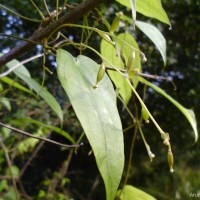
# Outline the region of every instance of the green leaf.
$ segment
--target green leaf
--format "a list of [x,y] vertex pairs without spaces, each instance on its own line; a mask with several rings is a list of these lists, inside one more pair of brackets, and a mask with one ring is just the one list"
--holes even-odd
[[[20,65],[20,66],[16,68],[13,72],[14,73],[19,77],[22,79],[20,76],[22,74],[28,77],[32,77],[31,76],[29,72],[24,65]],[[6,64],[6,67],[10,68],[9,69],[21,63],[17,60],[15,59],[11,61]],[[4,55],[0,53],[0,56]]]
[[[19,154],[23,154],[29,151],[32,151],[34,147],[38,144],[39,140],[34,138],[28,137],[30,138],[26,138],[22,140],[16,145],[16,149],[18,150]],[[37,134],[33,134],[36,135],[37,137]]]
[[[60,106],[57,101],[53,96],[51,93],[50,93],[42,86],[36,81],[33,79],[31,77],[29,72],[24,65],[21,65],[12,72],[14,73],[21,79],[32,89],[40,96],[41,96],[52,109],[58,116],[61,121],[61,124],[63,121],[63,114]],[[20,62],[16,60],[13,60],[8,63],[5,65],[9,68],[11,68],[15,66],[20,63]],[[27,90],[21,87],[19,84],[15,83],[15,86],[24,91],[28,92],[28,88]],[[5,79],[1,79],[8,82],[9,81],[8,77],[6,80],[4,76],[3,78]]]
[[136,21],[136,25],[143,33],[149,37],[158,49],[163,59],[165,66],[166,64],[166,41],[164,37],[160,31],[154,26],[150,24],[144,22],[138,21]]
[[8,188],[8,180],[4,179],[0,181],[0,191],[2,194],[3,190],[7,190]]
[[19,168],[15,165],[11,165],[13,166],[8,167],[5,172],[6,176],[7,175],[19,176],[20,172]]
[[52,109],[57,115],[61,121],[62,124],[63,120],[63,115],[62,110],[59,104],[52,94],[47,91],[47,89],[42,86],[36,81],[33,79],[22,74],[20,74],[20,78],[24,79],[22,80],[24,81],[28,84],[30,88],[34,90],[37,94],[45,100],[45,101]]
[[[136,11],[146,16],[150,17],[155,18],[169,25],[171,25],[167,15],[164,9],[163,8],[160,0],[137,0],[136,3]],[[116,1],[125,6],[131,9],[131,5],[130,0],[116,0]]]
[[32,95],[35,94],[33,92],[22,85],[18,83],[12,79],[11,79],[8,77],[4,77],[0,78],[0,80],[4,82],[5,83],[6,83],[11,86],[16,88],[24,92],[28,93]]
[[141,82],[149,86],[155,90],[157,92],[162,95],[166,98],[179,109],[189,122],[192,127],[194,132],[195,142],[197,142],[198,138],[197,123],[194,112],[192,111],[194,110],[188,109],[187,109],[180,104],[170,96],[164,91],[160,88],[153,84],[141,77],[139,78],[140,82]]
[[25,122],[26,122],[38,125],[39,126],[44,127],[57,133],[63,136],[67,139],[74,144],[75,144],[75,142],[73,138],[71,137],[69,133],[65,131],[60,128],[54,126],[48,125],[36,120],[29,118],[23,118],[25,119],[20,119],[23,120]]
[[[108,71],[108,73],[111,79],[114,83],[124,101],[125,104],[127,105],[129,101],[132,94],[132,91],[129,85],[126,81],[124,77],[119,74],[118,72],[112,71]],[[130,47],[131,45],[134,48],[139,49],[139,48],[136,41],[135,40],[130,34],[126,33],[127,34],[122,33],[117,36],[122,40],[116,39],[115,38],[115,43],[116,41],[118,47],[121,51],[125,59],[126,63],[127,63],[129,57],[132,52],[132,48]],[[103,57],[104,57],[110,62],[117,68],[122,69],[124,69],[124,65],[120,57],[118,55],[117,57],[116,49],[109,43],[102,39],[101,44],[101,53]],[[136,68],[140,69],[141,67],[141,63],[140,56],[138,52],[136,52],[136,56],[134,64],[132,68],[130,69],[134,69]],[[134,77],[134,85],[136,88],[138,81],[138,77]],[[123,42],[127,42],[130,46],[128,46]],[[106,65],[110,65],[107,62]]]
[[120,200],[157,200],[154,197],[137,188],[130,185],[125,185],[124,189],[118,191],[118,195]]
[[[7,107],[5,108],[9,111],[11,111],[11,106],[10,101],[6,98],[0,98],[0,106],[1,104],[5,107]],[[1,111],[1,107],[0,109]]]
[[97,165],[102,176],[105,184],[107,200],[113,200],[114,198],[121,178],[124,165],[124,150],[123,135],[121,123],[116,105],[116,96],[111,82],[106,74],[105,75],[99,84],[97,89],[92,88],[95,84],[97,74],[99,69],[99,65],[89,58],[84,56],[80,56],[76,59],[69,53],[60,49],[57,52],[57,70],[59,79],[69,98],[80,122],[90,143],[96,159]]
[[132,12],[132,16],[133,22],[135,25],[136,17],[136,0],[130,0],[131,8]]

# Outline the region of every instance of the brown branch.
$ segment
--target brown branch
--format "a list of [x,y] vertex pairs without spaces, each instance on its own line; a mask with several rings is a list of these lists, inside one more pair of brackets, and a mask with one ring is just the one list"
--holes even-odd
[[[94,8],[99,4],[105,1],[106,0],[89,0],[85,1],[67,13],[62,17],[56,21],[44,28],[40,30],[41,29],[39,29],[33,33],[33,35],[29,38],[27,39],[33,41],[38,42],[42,41],[42,39],[46,38],[51,32],[61,25],[65,23],[73,23],[83,16],[85,14]],[[20,45],[15,47],[10,51],[6,54],[0,57],[0,68],[13,59],[32,49],[35,45],[34,43],[24,42]]]
[[78,147],[79,147],[84,144],[80,143],[82,144],[77,144],[69,145],[61,143],[45,138],[33,135],[33,134],[26,132],[11,126],[5,124],[1,122],[0,121],[0,125],[16,132],[22,134],[26,136],[31,137],[35,139],[36,139],[47,142],[57,145],[64,147],[70,148],[75,147],[73,148]]

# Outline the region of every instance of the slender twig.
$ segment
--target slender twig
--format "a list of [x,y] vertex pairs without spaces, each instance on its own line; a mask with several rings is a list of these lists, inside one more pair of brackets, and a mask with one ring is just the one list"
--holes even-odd
[[70,163],[71,162],[74,151],[74,149],[70,149],[67,159],[64,161],[59,171],[59,176],[55,176],[53,180],[51,180],[51,183],[48,188],[48,192],[46,193],[51,194],[53,195],[56,189],[59,182],[67,173]]
[[87,196],[87,200],[91,200],[92,198],[92,196],[100,182],[100,175],[97,175],[93,183],[89,193]]
[[32,198],[27,194],[21,181],[18,179],[18,184],[20,188],[21,197],[22,195],[25,199],[26,200],[32,200]]
[[45,19],[45,17],[38,7],[33,1],[34,0],[30,0],[33,6],[34,6],[41,17],[43,19]]
[[26,132],[11,126],[5,124],[1,122],[0,121],[0,125],[7,128],[12,130],[16,132],[24,135],[30,137],[40,140],[51,143],[57,145],[64,147],[72,148],[73,147],[79,147],[83,144],[77,144],[69,145],[61,143],[45,138],[33,135],[33,134]]
[[128,164],[127,173],[126,171],[125,179],[123,185],[123,187],[126,185],[130,174],[131,166],[133,166],[132,164],[133,156],[133,152],[135,144],[136,137],[138,130],[138,126],[135,126],[133,137],[131,145],[129,157]]
[[134,74],[138,76],[144,77],[147,78],[156,79],[165,80],[171,82],[172,86],[173,85],[175,91],[177,89],[176,85],[174,83],[169,77],[165,77],[156,75],[147,74],[139,72],[136,70]]
[[49,35],[47,40],[49,40],[54,34],[55,33],[59,30],[65,27],[72,27],[84,29],[93,31],[97,33],[102,35],[103,34],[109,35],[109,36],[114,38],[115,39],[120,41],[121,42],[122,42],[133,50],[139,52],[139,53],[143,59],[144,60],[146,61],[147,60],[144,53],[127,42],[120,38],[112,34],[113,33],[103,31],[98,29],[94,27],[84,26],[86,25],[72,24],[62,24],[52,31],[50,35]]
[[28,20],[30,21],[39,23],[43,21],[41,20],[39,20],[26,17],[12,10],[1,4],[0,3],[0,7],[1,7],[6,10],[19,17],[23,19]]
[[135,120],[133,115],[128,107],[124,102],[123,100],[120,96],[120,95],[117,94],[117,98],[120,100],[124,107],[125,108],[132,119],[134,121]]
[[22,169],[20,171],[20,177],[19,175],[20,179],[24,174],[24,173],[32,161],[35,157],[39,151],[43,146],[45,142],[43,141],[41,141],[34,150],[32,154],[26,162]]
[[58,20],[58,14],[59,4],[59,0],[56,0],[56,20]]
[[6,175],[2,175],[4,176],[0,176],[0,180],[3,179],[9,179],[7,180],[13,179],[13,177],[16,179],[18,179],[18,176],[14,176]]
[[16,183],[14,173],[13,175],[12,168],[12,164],[8,153],[7,149],[2,140],[2,138],[0,138],[0,144],[3,150],[5,155],[6,161],[8,165],[12,179],[13,186],[15,191],[16,199],[19,200],[19,196]]
[[[142,73],[137,70],[134,70],[134,75],[143,77],[153,79],[159,80],[157,79],[169,81],[173,86],[175,91],[177,88],[174,82],[168,77],[161,76],[149,74]],[[106,65],[106,70],[116,71],[117,72],[115,68],[107,66]],[[127,70],[121,69],[117,69],[122,73],[127,73]]]
[[1,37],[2,36],[13,38],[19,40],[25,41],[33,44],[41,44],[41,42],[38,42],[34,41],[21,37],[13,35],[3,34],[5,33],[0,33]]
[[45,54],[39,54],[35,56],[33,56],[19,63],[6,71],[0,74],[0,78],[4,77],[11,73],[11,72],[15,70],[22,65],[35,59],[43,56]]
[[140,133],[145,146],[149,157],[151,162],[153,161],[153,159],[155,156],[151,151],[150,147],[147,142],[144,135],[140,125],[139,126],[139,131]]
[[47,12],[48,16],[51,17],[51,14],[49,10],[47,5],[46,0],[43,0],[43,3]]

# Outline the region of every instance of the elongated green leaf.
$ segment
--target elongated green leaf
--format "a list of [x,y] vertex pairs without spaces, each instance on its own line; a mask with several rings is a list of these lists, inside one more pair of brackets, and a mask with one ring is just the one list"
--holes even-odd
[[141,77],[140,77],[139,81],[149,86],[155,90],[157,92],[162,95],[166,98],[178,108],[183,114],[189,122],[192,127],[194,132],[195,142],[197,142],[198,138],[197,124],[193,110],[189,109],[187,109],[180,104],[170,96],[164,91],[160,88],[153,84]]
[[[119,91],[119,93],[123,99],[125,104],[129,104],[128,103],[132,94],[132,91],[129,85],[126,81],[124,77],[123,77],[117,72],[113,71],[109,71],[108,73],[110,77]],[[126,33],[126,34],[123,33],[118,35],[119,39],[122,39],[120,40],[116,40],[117,45],[125,59],[126,63],[127,63],[129,57],[132,51],[130,45],[134,48],[139,49],[139,48],[136,41],[135,40],[130,34]],[[110,62],[117,68],[122,69],[124,69],[124,64],[119,56],[117,55],[116,50],[112,45],[107,42],[103,40],[101,42],[101,53],[103,57],[104,57]],[[140,56],[138,52],[136,52],[136,56],[132,69],[138,68],[139,70],[141,67],[141,63]],[[138,81],[138,77],[135,77],[133,81],[134,81],[134,85],[136,88]],[[106,63],[107,67],[110,64]],[[128,46],[126,45],[129,44],[130,46]]]
[[[146,16],[150,17],[155,18],[169,25],[171,25],[167,15],[165,11],[162,6],[161,1],[162,0],[137,0],[136,3],[136,11]],[[131,9],[131,5],[130,0],[116,0],[116,1],[125,6]]]
[[164,37],[160,31],[154,26],[145,22],[137,21],[136,20],[136,25],[143,33],[149,37],[158,49],[163,59],[165,66],[166,64],[166,41]]
[[23,120],[25,122],[26,122],[38,125],[39,126],[44,127],[57,133],[63,136],[67,139],[74,144],[75,144],[75,142],[73,138],[71,137],[69,133],[65,131],[58,127],[53,126],[45,124],[39,121],[29,118],[26,118],[22,119],[19,120]]
[[[33,79],[32,79],[30,74],[29,72],[24,65],[22,65],[18,67],[12,72],[16,74],[16,76],[23,80],[30,88],[34,90],[37,94],[43,98],[46,102],[54,111],[57,114],[61,121],[62,124],[63,120],[63,114],[60,106],[56,100],[51,93],[50,93],[43,87]],[[16,60],[13,60],[8,63],[5,65],[9,68],[11,68],[15,66],[20,63],[20,62]],[[26,92],[30,91],[22,86],[19,86],[21,85],[16,83],[12,86],[18,87],[17,88],[22,90]],[[8,84],[9,82],[9,78],[5,77],[4,76],[2,80],[7,81]]]
[[19,73],[20,77],[21,78],[27,83],[29,87],[35,91],[38,95],[42,97],[45,101],[52,109],[58,116],[61,121],[62,124],[63,120],[63,115],[62,110],[59,104],[52,94],[47,91],[47,89],[40,85],[38,82],[31,78]]
[[99,170],[103,178],[106,189],[107,200],[113,200],[115,196],[122,174],[124,163],[124,155],[123,136],[121,123],[116,105],[116,96],[111,82],[106,74],[98,85],[97,89],[92,88],[96,82],[96,77],[99,69],[99,65],[89,58],[84,56],[80,56],[76,59],[69,53],[63,50],[59,49],[57,53],[57,70],[59,79],[69,98],[78,118],[79,119],[93,150]]
[[[28,77],[32,77],[31,76],[29,72],[24,65],[20,65],[20,66],[16,68],[13,72],[14,73],[19,77],[22,79],[20,76],[22,74]],[[9,69],[21,63],[17,60],[15,59],[6,64],[6,67],[10,68]],[[0,53],[0,56],[4,55]]]
[[119,190],[118,193],[119,199],[122,200],[157,200],[154,197],[137,188],[130,185],[126,185],[123,190]]
[[0,80],[4,82],[5,83],[6,83],[11,86],[16,88],[22,91],[33,95],[33,92],[22,85],[16,82],[8,77],[4,77],[0,78]]

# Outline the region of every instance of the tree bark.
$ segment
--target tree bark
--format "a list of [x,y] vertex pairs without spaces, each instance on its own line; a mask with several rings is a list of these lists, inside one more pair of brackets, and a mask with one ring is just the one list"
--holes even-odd
[[[83,16],[85,14],[94,8],[99,4],[104,2],[106,0],[87,0],[73,9],[62,17],[56,21],[50,24],[46,27],[42,29],[39,29],[35,32],[33,34],[29,39],[28,37],[29,40],[37,42],[42,41],[42,39],[46,38],[51,32],[61,25],[67,23],[73,23]],[[0,57],[0,68],[13,59],[14,59],[26,52],[32,49],[36,44],[23,41],[20,45],[15,47],[12,49],[6,54]]]

